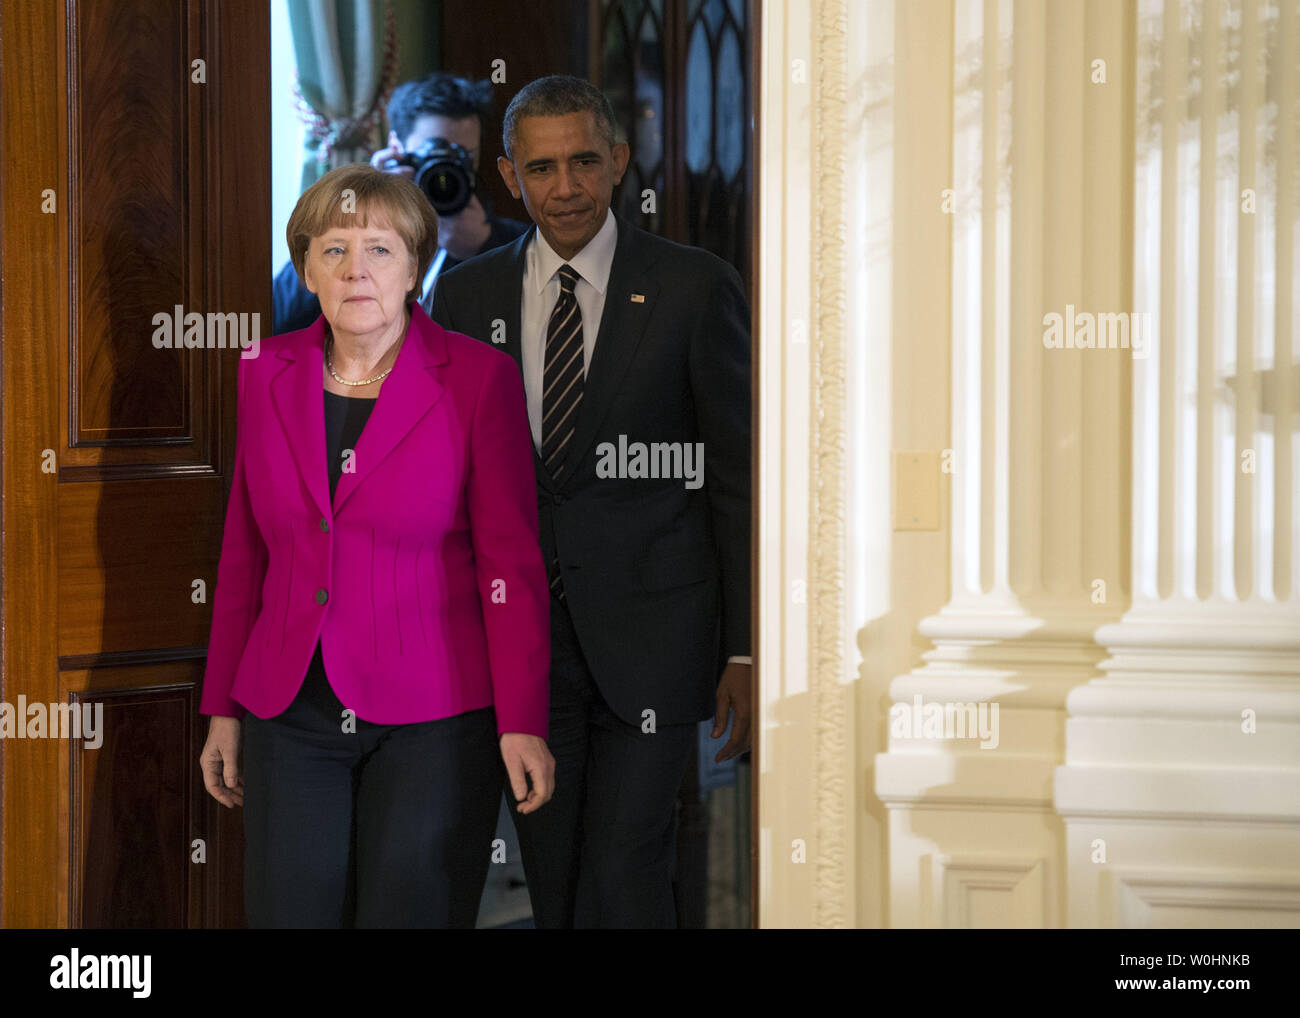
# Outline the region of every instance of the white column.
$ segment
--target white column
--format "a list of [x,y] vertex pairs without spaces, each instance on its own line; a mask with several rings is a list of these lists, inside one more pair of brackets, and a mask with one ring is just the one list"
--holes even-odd
[[[933,644],[920,667],[893,680],[890,749],[876,757],[876,793],[890,809],[891,926],[1056,926],[1064,923],[1063,827],[1053,808],[1053,774],[1063,758],[1066,693],[1093,677],[1101,654],[1091,635],[1127,607],[1126,570],[1128,349],[1046,349],[1043,316],[1124,312],[1126,199],[1124,190],[1125,4],[1044,4],[1039,0],[955,0],[952,232],[951,600],[919,629]],[[912,714],[917,701],[956,723],[984,706],[993,738],[955,738],[953,726],[913,739]]]
[[1142,0],[1138,5],[1134,190],[1134,304],[1152,323],[1153,350],[1135,364],[1133,388],[1132,604],[1122,619],[1096,635],[1109,654],[1097,679],[1070,694],[1066,764],[1057,772],[1057,806],[1068,827],[1069,919],[1071,926],[1296,926],[1300,921],[1300,527],[1296,512],[1297,334],[1300,263],[1297,259],[1297,5],[1294,0]]
[[894,245],[894,8],[839,0],[771,0],[763,5],[759,134],[759,285],[756,292],[758,381],[758,588],[760,625],[756,630],[759,697],[755,738],[758,773],[758,920],[764,928],[881,926],[883,825],[869,809],[869,768],[885,671],[871,672],[859,650],[863,629],[889,612],[891,590],[889,496],[877,480],[887,474],[891,435],[891,291]]

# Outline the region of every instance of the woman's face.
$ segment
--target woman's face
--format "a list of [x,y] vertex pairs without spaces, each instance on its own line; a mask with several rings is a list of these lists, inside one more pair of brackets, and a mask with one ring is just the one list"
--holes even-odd
[[382,333],[405,314],[405,294],[415,287],[416,260],[399,236],[381,216],[371,214],[366,227],[333,227],[311,240],[304,263],[304,277],[307,288],[318,296],[324,316],[334,332],[363,336]]

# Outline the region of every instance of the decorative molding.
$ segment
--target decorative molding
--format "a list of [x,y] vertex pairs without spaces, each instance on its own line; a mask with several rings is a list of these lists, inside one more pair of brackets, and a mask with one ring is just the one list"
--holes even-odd
[[[194,832],[188,804],[193,762],[197,758],[205,728],[195,723],[199,690],[196,683],[165,683],[154,687],[74,690],[67,699],[75,711],[85,705],[102,705],[101,745],[92,749],[81,740],[67,741],[69,788],[67,811],[67,927],[72,928],[101,928],[113,920],[123,926],[184,927],[190,874],[188,843]],[[124,826],[139,831],[134,839],[123,839],[114,833]],[[172,837],[185,838],[179,860]]]
[[[1153,826],[1176,821],[1196,822],[1229,821],[1239,824],[1300,824],[1300,770],[1295,767],[1246,767],[1171,765],[1149,767],[1075,761],[1056,769],[1055,808],[1064,819],[1107,820],[1125,818],[1145,821]],[[1215,748],[1208,734],[1180,730],[1188,743],[1200,735],[1200,742]]]
[[[58,473],[59,483],[90,483],[108,481],[174,479],[194,477],[212,477],[221,474],[213,459],[213,463],[191,463],[169,462],[120,464],[102,463],[83,466],[61,466]],[[169,441],[148,441],[150,449],[167,445]],[[82,441],[76,444],[82,448],[94,444]],[[105,445],[122,446],[127,443],[104,443]],[[175,444],[188,444],[188,440],[178,440]]]
[[847,763],[853,737],[842,684],[851,670],[846,658],[847,641],[844,612],[847,596],[844,568],[846,556],[846,437],[845,414],[847,304],[846,105],[846,49],[848,12],[845,0],[817,0],[813,25],[813,111],[816,143],[813,150],[812,295],[810,454],[809,675],[815,703],[817,849],[815,883],[815,922],[822,927],[852,926],[854,917],[845,911],[852,882],[851,834],[856,796],[851,793]]
[[1042,812],[1051,808],[1053,801],[1053,775],[1058,762],[1056,755],[1007,754],[971,752],[958,755],[899,751],[895,742],[894,751],[876,757],[876,778],[880,797],[887,809],[1000,812]]
[[[1045,928],[1053,925],[1047,912],[1048,860],[1042,856],[1020,856],[1001,853],[963,853],[959,854],[935,854],[930,857],[933,899],[936,911],[932,924],[946,929],[1003,928]],[[1006,899],[1014,919],[1004,927],[979,922],[978,906],[971,898],[976,891],[1001,893]]]
[[204,645],[161,648],[137,649],[121,651],[66,655],[61,655],[57,660],[58,671],[77,671],[85,669],[154,666],[179,662],[206,660],[208,648]]
[[[1300,924],[1300,870],[1159,869],[1136,867],[1110,867],[1106,872],[1107,906],[1110,911],[1108,926],[1115,928],[1150,928],[1160,912],[1177,910],[1186,913],[1187,921],[1156,928],[1217,928],[1209,920],[1215,912],[1229,910],[1273,914],[1273,921],[1252,924],[1281,928],[1293,928]],[[1234,916],[1224,926],[1240,928]]]

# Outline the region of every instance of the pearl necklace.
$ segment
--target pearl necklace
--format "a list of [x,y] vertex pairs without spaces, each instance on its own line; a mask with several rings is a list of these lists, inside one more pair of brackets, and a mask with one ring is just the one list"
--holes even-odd
[[356,387],[368,385],[383,380],[395,368],[395,358],[393,364],[381,374],[368,379],[357,381],[345,379],[338,375],[333,368],[331,355],[333,342],[332,333],[327,340],[325,354],[327,368],[334,380],[344,385]]

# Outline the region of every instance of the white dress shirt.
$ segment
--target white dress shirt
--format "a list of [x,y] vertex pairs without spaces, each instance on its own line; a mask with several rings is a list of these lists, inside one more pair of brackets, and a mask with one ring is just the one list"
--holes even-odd
[[545,340],[549,318],[562,291],[557,270],[568,263],[580,275],[574,293],[582,316],[584,377],[589,370],[598,333],[617,241],[617,221],[609,209],[598,233],[568,262],[554,251],[539,230],[535,231],[526,253],[521,310],[522,323],[521,355],[528,414],[534,445],[540,453]]
[[[550,246],[539,230],[535,230],[526,252],[521,307],[521,357],[528,416],[535,448],[540,452],[545,341],[549,319],[561,292],[558,270],[567,263],[579,274],[574,293],[582,316],[584,377],[590,368],[605,302],[609,278],[617,244],[617,220],[608,208],[605,220],[595,236],[567,262]],[[752,657],[735,655],[727,661],[751,664]]]

